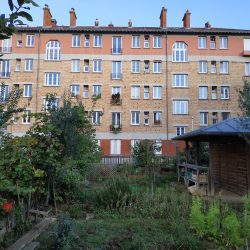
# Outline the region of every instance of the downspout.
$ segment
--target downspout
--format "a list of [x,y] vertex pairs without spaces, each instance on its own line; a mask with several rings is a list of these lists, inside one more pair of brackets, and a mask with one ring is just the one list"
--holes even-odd
[[168,106],[169,108],[168,101],[168,40],[167,27],[166,29],[166,34],[165,32],[166,36],[166,128],[167,138],[167,142],[169,139],[169,121]]
[[41,40],[40,42],[41,36],[41,31],[39,28],[38,43],[38,51],[37,56],[38,54],[37,70],[36,85],[36,94],[35,107],[35,111],[37,114],[38,110],[38,98],[39,86],[39,82],[40,66],[40,52]]

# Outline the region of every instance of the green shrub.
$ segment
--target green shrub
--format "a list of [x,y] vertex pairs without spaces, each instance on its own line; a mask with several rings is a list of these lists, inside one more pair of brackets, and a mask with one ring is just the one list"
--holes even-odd
[[111,209],[117,209],[128,206],[132,199],[132,192],[127,178],[123,177],[117,177],[110,179],[105,186],[103,190],[99,191],[99,193],[97,193],[96,202],[98,206]]
[[208,235],[210,237],[214,239],[219,238],[220,232],[220,211],[219,206],[217,202],[211,202],[209,208],[208,212],[205,219],[206,219],[206,232]]

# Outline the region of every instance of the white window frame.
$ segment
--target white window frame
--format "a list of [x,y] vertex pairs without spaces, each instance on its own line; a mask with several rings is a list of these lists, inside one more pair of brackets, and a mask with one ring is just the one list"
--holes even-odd
[[5,103],[7,101],[9,94],[9,85],[1,85],[0,88],[0,101],[1,99],[0,103]]
[[131,125],[140,125],[140,111],[131,111]]
[[94,35],[93,42],[93,47],[100,47],[98,48],[102,47],[102,35]]
[[120,128],[121,124],[121,112],[112,112],[111,115],[111,124],[114,125],[118,125]]
[[228,86],[221,86],[221,99],[224,100],[228,100],[230,97],[230,87]]
[[112,61],[112,69],[111,78],[114,79],[122,79],[122,62],[120,61]]
[[10,53],[11,51],[11,45],[12,41],[11,36],[10,38],[2,40],[2,45],[1,52],[4,53]]
[[162,48],[162,36],[153,36],[153,48],[158,48],[156,49],[161,48]]
[[116,139],[114,140],[110,140],[110,154],[113,155],[120,155],[121,153],[121,140],[116,140]]
[[154,61],[153,64],[153,73],[158,74],[162,73],[162,61]]
[[148,126],[149,124],[149,111],[144,111],[143,113],[144,117],[144,121],[143,125]]
[[10,60],[6,59],[2,59],[2,61],[0,61],[0,77],[9,78],[10,76]]
[[30,124],[31,122],[31,110],[25,110],[23,113],[22,120],[22,124]]
[[89,85],[84,85],[83,88],[83,98],[89,98]]
[[245,76],[250,76],[250,62],[246,62],[245,65]]
[[176,136],[182,135],[185,134],[186,127],[184,126],[177,126],[176,129]]
[[138,60],[132,60],[131,65],[131,69],[132,73],[140,73],[140,61]]
[[15,71],[20,71],[21,69],[21,59],[17,58],[16,60]]
[[153,86],[153,99],[162,99],[162,86]]
[[198,49],[206,49],[207,47],[207,37],[205,36],[199,36],[198,39]]
[[173,74],[172,79],[172,86],[175,88],[188,88],[188,74]]
[[80,96],[80,85],[78,84],[72,84],[70,87],[71,96],[73,97]]
[[132,36],[132,48],[140,48],[140,36]]
[[77,47],[81,47],[81,35],[77,34],[73,34],[72,37],[72,47],[75,47],[73,48]]
[[227,61],[220,61],[220,74],[228,74],[229,72],[229,62]]
[[32,97],[32,84],[24,84],[23,97]]
[[208,99],[208,86],[200,86],[199,89],[199,98],[200,100],[204,100]]
[[85,48],[89,48],[90,46],[90,35],[86,34],[85,36],[84,45]]
[[[54,101],[50,103],[51,105],[51,107],[50,108],[54,110],[55,108],[55,110],[58,109],[59,105],[59,98],[56,98],[53,100]],[[47,98],[43,98],[43,109],[46,113],[48,110],[48,106],[49,104],[48,100]]]
[[116,94],[120,93],[121,96],[121,87],[119,86],[112,86],[111,89],[111,94]]
[[92,123],[95,125],[100,125],[101,124],[101,120],[102,112],[100,111],[93,111],[92,114]]
[[27,35],[26,36],[26,47],[34,47],[35,39],[35,35],[33,34],[29,34]]
[[208,126],[208,112],[200,112],[200,126]]
[[147,85],[145,86],[144,87],[144,96],[143,94],[144,99],[149,99],[150,95],[149,93],[150,91],[150,87],[151,86]]
[[53,61],[59,61],[61,58],[61,46],[59,41],[55,40],[50,40],[46,45],[46,60]]
[[219,37],[219,49],[228,49],[228,37],[224,36],[220,36],[222,37]]
[[189,102],[188,100],[184,100],[180,99],[178,100],[173,100],[173,114],[178,115],[188,114],[189,111],[187,110],[189,110],[188,105],[189,107]]
[[199,72],[200,74],[204,74],[208,73],[208,69],[207,71],[208,67],[208,62],[204,60],[200,60],[202,61],[199,61]]
[[173,44],[172,51],[172,61],[175,62],[188,62],[188,47],[186,43],[182,42],[176,42]]
[[102,85],[101,85],[96,84],[92,86],[93,96],[94,97],[101,96],[102,94]]
[[212,86],[211,89],[211,98],[212,100],[216,100],[217,98],[217,91],[218,87],[216,86]]
[[162,111],[154,111],[153,114],[153,125],[162,125]]
[[144,48],[150,48],[150,36],[149,35],[145,35],[144,38]]
[[74,72],[80,72],[80,59],[72,59],[72,66],[71,71]]
[[44,86],[60,86],[60,72],[46,72],[45,75],[44,82]]
[[29,72],[33,71],[33,64],[34,60],[30,58],[26,59],[25,60],[25,71],[29,71]]
[[216,74],[217,70],[217,65],[216,61],[211,61],[211,72],[212,74]]
[[100,59],[93,59],[93,72],[98,73],[102,72],[102,60]]
[[112,39],[112,54],[122,54],[122,37],[120,36],[113,36]]
[[131,99],[140,99],[140,86],[136,85],[137,86],[131,86]]

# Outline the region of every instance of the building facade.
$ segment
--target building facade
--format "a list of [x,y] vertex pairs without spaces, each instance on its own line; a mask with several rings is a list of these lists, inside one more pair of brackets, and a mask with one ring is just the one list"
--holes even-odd
[[169,141],[174,137],[202,126],[206,126],[239,114],[237,89],[243,86],[243,79],[250,76],[250,30],[239,30],[214,28],[207,22],[204,28],[190,28],[190,11],[185,12],[183,19],[183,27],[167,27],[167,10],[162,7],[159,27],[134,27],[129,19],[127,27],[116,27],[111,23],[107,26],[100,26],[98,18],[93,26],[77,26],[75,9],[71,8],[69,26],[58,26],[56,20],[52,18],[49,7],[45,4],[43,26],[35,27],[19,27],[18,32],[9,39],[2,41],[1,51],[3,55],[0,65],[0,79],[5,85],[1,90],[2,99],[6,98],[11,90],[23,89],[19,105],[27,107],[24,114],[18,114],[19,118],[13,116],[13,123],[7,129],[18,136],[24,134],[32,124],[33,120],[29,116],[31,112],[37,112],[43,110],[46,106],[46,93],[56,93],[57,99],[56,105],[60,105],[60,99],[65,91],[70,91],[73,100],[80,101],[84,104],[86,113],[96,129],[96,137],[102,149],[104,155],[129,155],[134,144],[140,140],[151,139],[162,145],[162,150],[158,154],[174,154],[175,146]]

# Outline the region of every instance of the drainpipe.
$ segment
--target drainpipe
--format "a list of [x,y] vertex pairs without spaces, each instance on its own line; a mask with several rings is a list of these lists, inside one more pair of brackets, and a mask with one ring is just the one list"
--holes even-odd
[[39,88],[39,82],[40,66],[40,60],[41,40],[40,42],[41,36],[41,31],[39,28],[38,43],[38,49],[37,56],[38,54],[37,70],[36,85],[36,94],[35,107],[35,111],[37,114],[38,110],[38,98],[39,94],[38,96]]
[[165,32],[166,38],[166,126],[167,140],[169,140],[169,121],[168,106],[169,108],[168,101],[169,101],[168,98],[168,40],[167,27],[166,30],[166,34]]

